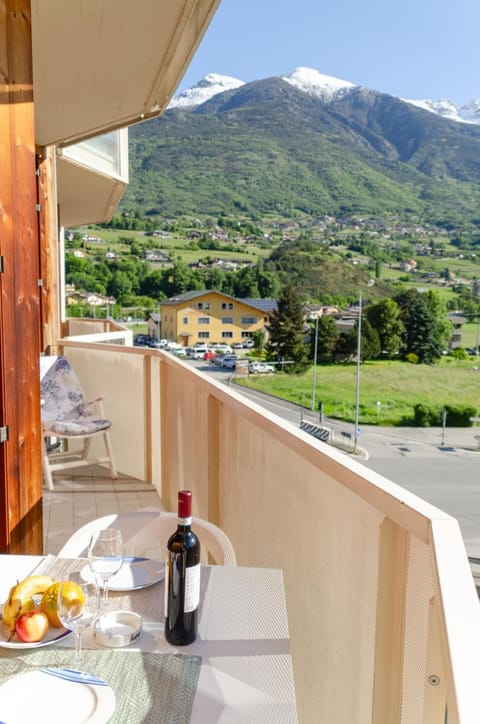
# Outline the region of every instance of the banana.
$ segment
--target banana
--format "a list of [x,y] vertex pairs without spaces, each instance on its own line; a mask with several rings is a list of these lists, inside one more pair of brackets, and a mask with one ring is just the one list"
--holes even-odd
[[19,616],[35,607],[33,596],[44,592],[54,582],[49,576],[41,575],[32,575],[21,581],[11,588],[8,598],[3,606],[2,617],[3,621],[8,627],[10,631],[10,635],[14,634],[16,622]]

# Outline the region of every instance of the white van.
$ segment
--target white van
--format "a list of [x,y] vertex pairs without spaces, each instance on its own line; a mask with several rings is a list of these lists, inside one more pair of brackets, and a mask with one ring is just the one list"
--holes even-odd
[[204,359],[204,357],[208,350],[208,346],[201,344],[197,344],[199,345],[196,345],[192,348],[190,348],[190,355],[189,353],[190,358],[197,359]]

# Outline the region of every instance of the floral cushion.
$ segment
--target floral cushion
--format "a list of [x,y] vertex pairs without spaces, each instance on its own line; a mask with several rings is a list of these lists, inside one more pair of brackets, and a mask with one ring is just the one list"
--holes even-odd
[[105,419],[91,419],[87,421],[79,419],[73,420],[64,419],[59,421],[54,421],[43,423],[43,428],[44,432],[48,432],[54,435],[83,435],[92,434],[99,431],[109,429],[111,425],[110,421]]
[[48,368],[41,380],[40,386],[41,392],[41,407],[42,425],[44,432],[54,435],[85,435],[108,429],[111,425],[110,421],[99,417],[95,405],[87,403],[79,381],[68,360],[60,355]]

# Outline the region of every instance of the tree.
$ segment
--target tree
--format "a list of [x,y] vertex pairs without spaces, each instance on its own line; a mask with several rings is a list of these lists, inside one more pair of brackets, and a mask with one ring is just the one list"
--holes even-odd
[[267,359],[288,362],[284,367],[285,372],[290,373],[303,372],[309,365],[308,348],[304,340],[305,335],[304,328],[304,316],[301,301],[295,289],[292,284],[287,284],[283,289],[278,300],[278,309],[273,312],[268,326],[269,334],[269,339],[266,346]]
[[317,355],[315,363],[330,363],[334,361],[335,354],[340,335],[334,316],[326,315],[320,317],[312,328],[311,335],[311,358],[313,358],[315,353],[315,339],[317,336]]
[[188,291],[197,290],[201,289],[201,285],[188,265],[178,260],[173,267],[168,271],[168,275],[165,278],[164,291],[167,297],[167,298],[184,293]]
[[430,364],[441,358],[443,349],[447,346],[452,328],[451,323],[446,319],[445,310],[440,298],[436,292],[431,292],[422,293],[415,289],[409,289],[396,296],[395,300],[401,309],[401,318],[405,329],[403,337],[405,354],[413,353],[417,355],[419,362]]
[[130,278],[126,272],[118,270],[116,270],[113,274],[111,282],[109,286],[109,293],[117,299],[120,304],[124,304],[126,297],[132,293],[132,286]]
[[234,295],[239,298],[257,298],[260,296],[257,283],[256,270],[251,267],[244,267],[239,270],[235,276],[234,285],[235,292]]
[[[374,359],[380,356],[381,349],[379,335],[366,318],[362,317],[361,333],[360,348],[360,362],[369,359]],[[357,356],[358,344],[358,320],[351,331],[343,339],[339,347],[344,354],[348,354],[351,358]]]
[[381,347],[379,335],[377,331],[370,323],[367,318],[362,319],[361,336],[361,361],[368,359],[375,359],[379,357],[381,352]]
[[265,346],[265,333],[263,329],[259,329],[253,332],[252,336],[254,343],[254,348],[258,354],[258,358],[261,359],[262,353]]
[[386,298],[370,305],[366,309],[366,318],[375,330],[377,331],[380,343],[380,352],[385,354],[389,359],[395,356],[399,353],[402,346],[402,339],[404,332],[404,326],[400,317],[401,311],[397,303],[393,299]]

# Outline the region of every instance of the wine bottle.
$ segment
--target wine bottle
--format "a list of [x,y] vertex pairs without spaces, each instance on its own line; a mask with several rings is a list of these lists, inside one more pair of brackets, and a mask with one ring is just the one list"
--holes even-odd
[[190,490],[183,490],[178,492],[178,519],[177,530],[169,539],[167,545],[165,580],[165,637],[168,642],[174,645],[179,646],[190,644],[195,640],[197,633],[199,599],[200,595],[200,543],[198,538],[191,529],[191,509],[192,495]]

